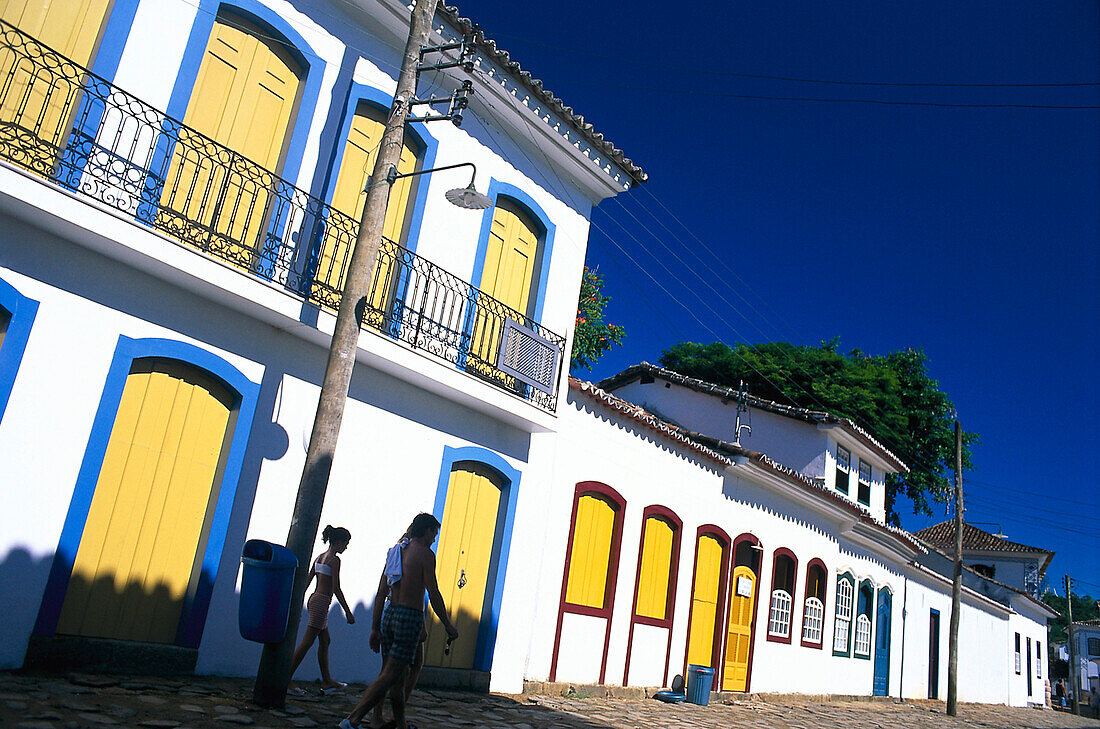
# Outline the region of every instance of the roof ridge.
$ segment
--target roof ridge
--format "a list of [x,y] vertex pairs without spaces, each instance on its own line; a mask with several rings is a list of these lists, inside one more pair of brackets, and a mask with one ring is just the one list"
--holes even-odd
[[[816,410],[793,405],[787,405],[746,393],[744,395],[750,404],[783,415],[802,418],[810,421],[825,422],[833,421],[837,424],[847,426],[858,435],[866,440],[888,460],[893,461],[901,470],[910,471],[908,465],[868,431],[853,420],[824,410]],[[598,383],[601,388],[612,387],[629,380],[637,373],[642,372],[656,374],[701,392],[726,397],[732,397],[741,395],[737,389],[688,376],[667,368],[642,361],[602,380]]]
[[[613,395],[596,384],[569,375],[569,386],[601,401],[619,411],[707,455],[725,466],[734,465],[732,458],[723,454],[722,449],[748,456],[781,476],[838,504],[856,514],[859,520],[884,530],[904,541],[917,552],[923,549],[920,542],[908,531],[875,519],[870,512],[855,503],[841,497],[812,478],[784,464],[780,463],[763,453],[754,452],[737,445],[699,434],[693,433],[653,415],[640,406]],[[705,445],[697,439],[701,438],[714,441],[722,450]]]
[[528,89],[568,123],[597,149],[601,151],[627,174],[634,185],[648,180],[648,174],[601,133],[596,131],[593,125],[545,87],[543,81],[522,68],[519,63],[511,59],[511,53],[498,47],[495,40],[488,37],[478,24],[460,14],[459,9],[445,0],[438,0],[437,9],[453,24],[464,33],[472,36],[476,45],[522,85]]

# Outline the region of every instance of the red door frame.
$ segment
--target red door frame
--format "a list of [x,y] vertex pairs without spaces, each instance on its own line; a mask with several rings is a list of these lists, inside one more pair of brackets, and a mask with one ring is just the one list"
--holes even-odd
[[[747,542],[756,547],[758,566],[756,577],[757,582],[752,610],[753,620],[750,635],[750,645],[746,675],[746,693],[751,690],[751,677],[756,639],[757,627],[759,623],[758,609],[759,605],[760,585],[762,579],[763,549],[760,541],[753,533],[746,532],[738,536],[733,542],[731,549],[731,558],[735,563],[737,547],[743,542]],[[732,605],[732,592],[735,587],[731,579],[729,587],[730,593],[727,600],[727,605]],[[725,637],[723,641],[723,648],[725,647],[728,636],[728,617],[724,627]],[[736,569],[736,563],[731,566]]]
[[[680,546],[683,526],[682,522],[672,510],[662,505],[651,505],[643,511],[641,533],[640,537],[630,623],[624,669],[623,686],[628,686],[631,653],[635,624],[643,624],[668,630],[663,677],[664,684],[668,685],[668,673],[670,660],[672,628],[674,618],[676,590],[678,575]],[[645,527],[647,520],[653,516],[669,522],[673,529],[674,533],[666,598],[666,618],[661,619],[637,615],[638,587],[640,577],[645,537]]]
[[695,542],[696,550],[690,593],[687,634],[682,675],[686,676],[688,662],[687,651],[690,638],[695,586],[698,568],[698,542],[704,536],[714,537],[722,544],[723,554],[721,560],[721,565],[718,592],[719,603],[716,612],[712,650],[712,660],[715,664],[711,690],[719,690],[721,673],[723,664],[722,659],[724,643],[723,639],[728,629],[728,619],[726,613],[728,603],[726,593],[732,555],[731,541],[727,533],[718,526],[706,523],[698,528]]
[[[577,484],[573,501],[556,626],[549,679],[552,683],[556,678],[564,614],[569,613],[604,618],[606,622],[599,677],[599,683],[604,683],[605,679],[611,627],[619,564],[621,541],[626,500],[613,488],[600,482],[586,481]],[[616,513],[609,556],[603,608],[594,608],[566,603],[566,593],[580,496],[594,494],[604,497],[616,508]]]

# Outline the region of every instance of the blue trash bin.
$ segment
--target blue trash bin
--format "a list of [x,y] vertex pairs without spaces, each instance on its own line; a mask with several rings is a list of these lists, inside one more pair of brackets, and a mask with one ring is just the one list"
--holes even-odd
[[292,551],[283,546],[260,540],[250,540],[245,543],[241,558],[243,565],[239,609],[239,629],[242,636],[248,640],[265,643],[280,642],[285,635],[290,608],[295,572],[299,563]]
[[698,705],[705,706],[709,704],[709,700],[714,672],[712,668],[691,663],[687,668],[687,702]]

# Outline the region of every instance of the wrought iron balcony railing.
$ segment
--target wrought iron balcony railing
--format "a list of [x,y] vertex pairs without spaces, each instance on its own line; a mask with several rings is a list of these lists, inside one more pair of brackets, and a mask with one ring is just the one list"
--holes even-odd
[[[250,160],[127,93],[7,23],[0,21],[0,159],[118,210],[177,241],[282,286],[320,308],[336,311],[359,222]],[[553,413],[565,339],[402,246],[383,239],[362,325],[427,351]]]

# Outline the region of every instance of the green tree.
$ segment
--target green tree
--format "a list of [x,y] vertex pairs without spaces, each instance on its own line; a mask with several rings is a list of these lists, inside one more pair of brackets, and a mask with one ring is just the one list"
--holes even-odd
[[[1068,611],[1066,598],[1050,592],[1043,596],[1043,602],[1061,615],[1048,621],[1049,633],[1049,642],[1054,643],[1065,643],[1067,639]],[[1097,601],[1090,596],[1073,595],[1073,613],[1075,622],[1080,622],[1100,618],[1100,608],[1098,608]]]
[[613,346],[620,345],[625,335],[625,331],[621,326],[603,323],[604,309],[611,299],[602,293],[603,280],[596,270],[584,268],[576,318],[570,365],[573,370],[583,369],[590,370],[597,360]]
[[[903,460],[911,469],[909,473],[893,474],[886,478],[886,518],[895,525],[901,521],[894,508],[898,495],[905,494],[913,503],[915,513],[931,514],[932,503],[945,503],[952,492],[955,406],[927,372],[927,356],[920,350],[907,349],[872,357],[857,349],[841,354],[838,338],[814,347],[777,342],[755,345],[739,344],[732,348],[723,343],[701,344],[682,342],[662,352],[659,364],[682,374],[734,388],[743,380],[749,393],[769,400],[832,413],[852,419]],[[970,469],[971,446],[978,441],[978,434],[963,432],[963,469]]]

